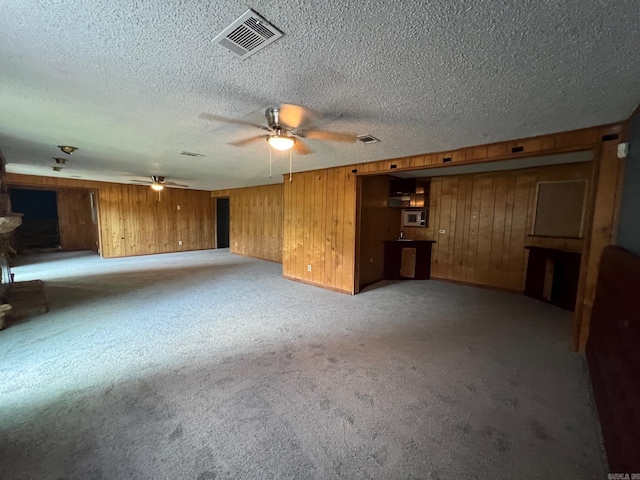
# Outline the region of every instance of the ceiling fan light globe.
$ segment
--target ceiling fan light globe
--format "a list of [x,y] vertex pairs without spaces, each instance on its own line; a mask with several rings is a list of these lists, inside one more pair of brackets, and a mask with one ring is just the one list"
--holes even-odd
[[151,185],[151,188],[156,191],[162,191],[164,188],[164,186],[160,184],[155,183]]
[[275,149],[282,151],[288,150],[292,148],[296,140],[290,137],[274,135],[269,137],[268,140],[269,144]]

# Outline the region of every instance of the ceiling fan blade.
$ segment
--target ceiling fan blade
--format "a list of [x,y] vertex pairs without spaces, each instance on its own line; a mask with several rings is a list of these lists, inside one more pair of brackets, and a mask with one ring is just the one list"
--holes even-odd
[[312,139],[331,141],[345,142],[354,143],[357,139],[357,134],[347,133],[335,132],[319,130],[308,130],[303,132],[302,132],[305,138]]
[[129,180],[132,182],[141,183],[151,185],[153,182],[138,180]]
[[300,155],[305,155],[313,153],[313,151],[303,142],[300,139],[296,139],[296,140],[293,147],[292,147],[295,152]]
[[251,137],[241,140],[240,140],[233,142],[228,142],[228,145],[237,146],[241,147],[246,145],[252,143],[256,142],[260,140],[265,140],[265,135],[260,135],[258,136]]
[[279,106],[279,118],[281,123],[289,128],[296,129],[311,125],[317,118],[317,113],[311,110],[301,106],[292,104],[283,104]]
[[265,126],[254,123],[241,120],[224,117],[207,113],[201,113],[199,116],[200,119],[205,119],[205,120],[221,122],[225,123],[238,125],[249,126],[257,128],[268,131],[271,131],[271,129]]
[[164,182],[163,184],[164,186],[173,187],[188,187],[188,185],[180,184],[173,182]]

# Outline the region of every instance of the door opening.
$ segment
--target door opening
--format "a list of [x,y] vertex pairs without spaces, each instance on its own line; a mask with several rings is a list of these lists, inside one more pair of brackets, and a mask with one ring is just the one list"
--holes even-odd
[[58,215],[57,196],[55,191],[36,190],[11,188],[9,192],[13,211],[24,214],[22,218],[22,225],[13,232],[13,245],[17,252],[32,249],[59,249],[61,245],[60,240],[60,232]]
[[216,201],[216,248],[229,248],[230,244],[230,201],[228,197],[226,198],[217,198]]

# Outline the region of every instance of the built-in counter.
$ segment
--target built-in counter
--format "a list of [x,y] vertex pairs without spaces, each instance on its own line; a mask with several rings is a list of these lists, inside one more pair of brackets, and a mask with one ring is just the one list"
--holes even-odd
[[425,280],[430,278],[431,253],[432,245],[436,241],[428,240],[406,240],[398,240],[384,241],[384,279],[389,280],[408,279]]

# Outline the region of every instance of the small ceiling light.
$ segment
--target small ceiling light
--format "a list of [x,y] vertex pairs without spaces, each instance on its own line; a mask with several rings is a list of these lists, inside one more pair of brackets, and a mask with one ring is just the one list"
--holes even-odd
[[151,188],[156,191],[161,191],[165,188],[164,187],[162,184],[158,183],[153,183],[152,185],[151,183]]
[[62,169],[62,167],[53,166],[52,169],[53,171],[60,172]]
[[58,164],[64,165],[66,163],[66,159],[62,158],[54,157],[55,162]]
[[59,145],[58,147],[62,152],[70,155],[71,154],[75,152],[75,151],[79,149],[76,147],[64,145]]
[[268,136],[267,140],[271,147],[281,151],[285,151],[291,149],[296,141],[292,137],[278,135]]

